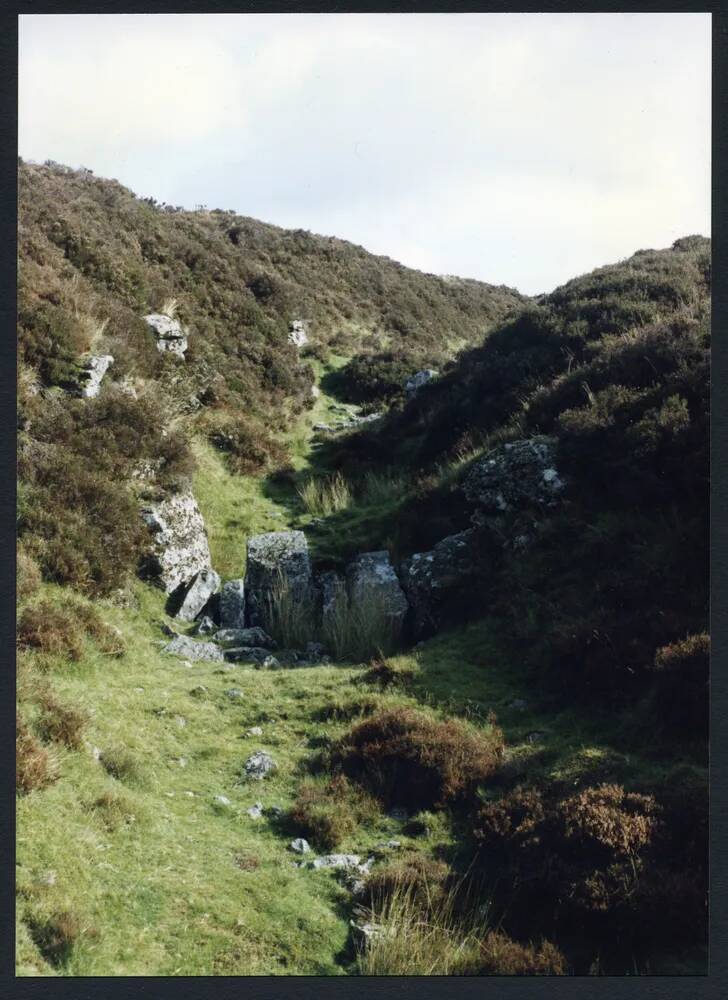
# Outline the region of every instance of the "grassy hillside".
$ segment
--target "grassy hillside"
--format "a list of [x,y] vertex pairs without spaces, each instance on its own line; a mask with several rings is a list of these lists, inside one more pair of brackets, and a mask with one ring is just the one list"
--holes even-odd
[[[697,974],[706,969],[707,825],[707,547],[710,243],[696,236],[585,275],[535,302],[505,289],[418,274],[338,240],[281,230],[222,211],[185,212],[138,199],[118,184],[58,165],[20,167],[17,963],[23,975],[468,974]],[[544,434],[554,439],[554,461],[566,485],[561,503],[545,516],[533,507],[504,518],[481,518],[470,542],[475,571],[451,603],[440,633],[396,654],[266,671],[225,663],[189,663],[160,653],[168,620],[161,593],[133,577],[144,536],[138,513],[139,497],[191,483],[208,528],[213,565],[225,579],[242,575],[249,535],[291,527],[304,529],[317,567],[341,566],[357,552],[387,547],[394,563],[472,525],[473,506],[461,487],[476,462],[505,443]],[[315,856],[337,850],[375,859],[356,890],[336,873],[301,867],[290,843],[305,836]],[[191,332],[186,362],[158,354],[142,315],[161,308],[178,316]],[[116,357],[97,399],[73,396],[79,361],[87,350]],[[400,392],[402,373],[426,363],[441,374],[407,403]],[[243,762],[259,748],[272,753],[278,769],[261,783],[242,778]],[[384,405],[385,415],[362,430],[314,431]],[[290,319],[311,319],[311,344],[299,353],[286,339]],[[531,532],[525,548],[508,544],[520,530]],[[350,922],[376,929],[368,943]]]

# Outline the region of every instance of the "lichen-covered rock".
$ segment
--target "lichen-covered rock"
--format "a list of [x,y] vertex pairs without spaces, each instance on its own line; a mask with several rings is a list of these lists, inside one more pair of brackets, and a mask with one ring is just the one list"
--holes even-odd
[[250,663],[262,665],[269,656],[270,652],[268,648],[244,646],[246,647],[238,647],[228,648],[221,652],[221,656],[224,655],[224,659],[229,662],[233,662]]
[[220,595],[219,611],[220,623],[223,628],[241,629],[245,627],[245,588],[243,578],[227,581],[223,586]]
[[192,661],[201,661],[220,662],[225,659],[222,651],[215,643],[197,641],[187,636],[178,635],[162,648],[163,653],[180,657]]
[[98,395],[102,381],[108,369],[115,362],[112,355],[101,355],[99,356],[90,356],[84,359],[82,363],[80,392],[82,397],[89,398],[94,398]]
[[419,639],[436,631],[441,624],[444,609],[471,580],[479,558],[473,550],[475,539],[475,528],[444,538],[429,552],[414,554],[402,564],[400,573],[401,581],[411,609],[410,623],[413,637]]
[[197,573],[189,587],[176,614],[176,618],[191,622],[198,616],[220,585],[220,577],[213,569],[202,569]]
[[244,772],[245,776],[254,780],[262,780],[267,775],[278,768],[276,763],[269,753],[262,751],[257,751],[248,758],[244,765]]
[[213,620],[209,616],[205,615],[199,622],[195,630],[196,634],[204,635],[208,635],[216,631],[216,626]]
[[157,336],[156,345],[159,352],[170,352],[184,359],[188,344],[187,337],[179,321],[163,314],[148,314],[144,319]]
[[288,339],[290,343],[299,348],[301,348],[308,343],[307,324],[305,320],[296,319],[291,321],[289,329]]
[[245,584],[248,624],[275,632],[271,624],[284,602],[302,619],[316,620],[318,612],[318,591],[314,583],[307,541],[302,531],[281,531],[261,534],[252,537],[248,540]]
[[390,562],[387,550],[359,554],[346,568],[346,584],[350,608],[363,610],[368,607],[375,613],[381,612],[389,621],[394,631],[401,629],[408,609],[408,603],[397,576]]
[[415,373],[405,381],[404,386],[407,399],[413,398],[422,387],[430,382],[437,376],[438,372],[430,369],[425,369]]
[[261,627],[252,627],[250,628],[224,628],[217,631],[214,636],[214,641],[225,647],[257,647],[269,649],[275,648],[276,643]]
[[558,474],[555,464],[556,439],[542,436],[507,443],[490,452],[474,464],[465,481],[464,490],[468,499],[484,511],[496,514],[532,506],[550,507],[554,505],[565,484]]
[[152,533],[151,547],[144,562],[145,575],[157,578],[166,593],[170,594],[182,585],[189,584],[201,570],[211,570],[211,557],[203,519],[193,495],[189,491],[168,496],[159,503],[142,507],[142,517]]

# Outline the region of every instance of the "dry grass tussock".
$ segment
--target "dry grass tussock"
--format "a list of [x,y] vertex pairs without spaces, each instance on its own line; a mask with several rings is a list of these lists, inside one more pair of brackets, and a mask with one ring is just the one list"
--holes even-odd
[[344,510],[349,507],[352,497],[348,483],[338,471],[329,477],[308,479],[304,484],[298,487],[297,492],[305,511],[312,516],[326,517]]

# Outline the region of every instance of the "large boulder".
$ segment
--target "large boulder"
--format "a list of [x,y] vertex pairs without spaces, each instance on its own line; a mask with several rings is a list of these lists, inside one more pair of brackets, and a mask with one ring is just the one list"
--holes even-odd
[[404,384],[405,393],[407,399],[413,398],[423,386],[429,383],[437,376],[438,372],[430,369],[425,369],[415,373],[406,380]]
[[220,585],[220,577],[213,569],[202,569],[197,573],[187,591],[175,616],[182,620],[191,622],[196,619]]
[[157,338],[156,343],[158,351],[172,353],[184,359],[188,344],[187,336],[179,321],[164,314],[147,314],[144,319],[154,332]]
[[86,357],[82,363],[80,393],[83,398],[94,398],[98,395],[102,381],[108,369],[115,362],[112,355],[100,355]]
[[142,516],[152,535],[150,546],[144,562],[144,575],[157,579],[167,594],[171,594],[181,586],[189,584],[201,570],[212,570],[209,546],[205,530],[205,524],[194,497],[189,491],[166,496],[162,501],[142,507]]
[[306,536],[300,531],[280,531],[260,534],[252,537],[248,540],[245,584],[248,625],[259,626],[269,632],[277,630],[271,627],[277,616],[291,614],[314,622],[318,613],[318,591],[314,582]]
[[411,609],[410,621],[413,638],[419,639],[434,632],[443,624],[451,605],[466,603],[466,592],[478,569],[480,555],[477,549],[477,538],[476,529],[469,530],[444,538],[429,552],[414,554],[402,563],[400,574],[401,581]]
[[245,627],[245,588],[243,579],[235,579],[225,583],[220,594],[219,608],[220,624],[223,628],[239,629]]
[[556,442],[553,438],[540,436],[504,444],[487,454],[473,465],[464,483],[464,490],[468,499],[484,512],[496,514],[514,511],[532,507],[553,507],[565,485],[557,471],[555,462]]
[[360,554],[346,568],[346,583],[350,610],[357,615],[382,614],[386,618],[391,629],[395,634],[401,630],[408,608],[408,602],[390,561],[388,552],[384,550]]

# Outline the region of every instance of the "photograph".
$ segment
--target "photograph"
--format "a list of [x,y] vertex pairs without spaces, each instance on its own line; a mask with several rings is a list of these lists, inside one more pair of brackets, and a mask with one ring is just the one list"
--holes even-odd
[[18,118],[9,171],[17,176],[17,388],[15,872],[14,977],[585,977],[696,977],[697,991],[715,969],[709,938],[710,494],[712,19],[711,13],[289,12],[281,13],[22,13],[18,18]]

